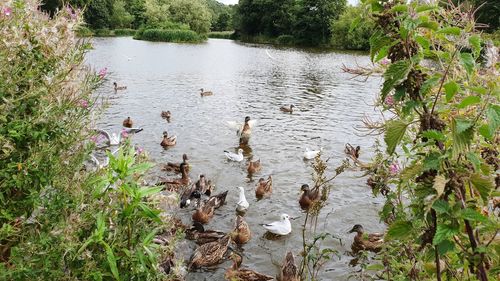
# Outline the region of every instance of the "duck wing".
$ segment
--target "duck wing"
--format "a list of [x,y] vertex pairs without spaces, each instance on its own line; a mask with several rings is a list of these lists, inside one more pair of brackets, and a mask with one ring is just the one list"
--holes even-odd
[[216,195],[211,196],[208,200],[209,202],[212,201],[215,209],[216,209],[222,206],[225,202],[226,196],[227,198],[228,190],[225,191],[220,193]]

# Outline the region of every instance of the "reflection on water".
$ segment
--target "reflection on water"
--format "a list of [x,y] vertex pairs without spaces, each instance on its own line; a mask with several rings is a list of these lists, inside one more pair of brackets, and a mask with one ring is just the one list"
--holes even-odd
[[[216,192],[228,190],[227,204],[216,211],[216,215],[206,228],[228,231],[233,227],[235,219],[235,207],[238,197],[237,185],[244,187],[250,207],[245,217],[253,233],[252,240],[242,247],[245,266],[274,276],[279,269],[272,263],[279,264],[287,251],[292,250],[298,256],[301,243],[301,225],[305,217],[301,212],[298,203],[301,184],[311,183],[311,164],[301,158],[306,147],[312,150],[322,148],[332,170],[342,162],[344,145],[348,142],[362,147],[361,159],[369,159],[374,138],[357,136],[354,127],[360,125],[363,114],[378,118],[371,104],[381,81],[376,77],[364,82],[356,81],[339,69],[343,65],[368,64],[368,56],[361,54],[305,51],[243,44],[225,40],[210,40],[204,44],[176,44],[136,41],[129,38],[99,38],[94,40],[94,49],[86,59],[96,69],[107,67],[110,72],[108,80],[101,90],[106,95],[113,95],[109,106],[99,123],[100,128],[118,132],[125,117],[130,116],[144,131],[134,136],[134,142],[148,150],[155,163],[178,162],[184,152],[188,154],[192,168],[190,175],[193,180],[201,173],[216,183]],[[349,171],[334,180],[329,200],[319,220],[318,231],[334,233],[347,243],[327,242],[324,246],[338,249],[342,257],[326,264],[322,278],[333,280],[347,280],[353,269],[348,267],[351,236],[346,233],[354,224],[361,223],[368,231],[382,231],[384,226],[378,223],[377,211],[382,201],[372,196],[359,172]],[[234,130],[226,126],[228,120],[242,122],[245,116],[259,120],[248,146],[242,146],[245,158],[261,159],[262,170],[251,177],[247,173],[248,159],[241,162],[228,162],[222,150],[236,151],[240,146]],[[263,238],[265,230],[258,224],[277,220],[282,212],[300,218],[292,222],[292,234],[274,241]],[[257,179],[273,175],[273,195],[257,202],[254,193]],[[205,272],[190,273],[187,280],[222,280],[225,268],[231,265],[227,261],[220,268]],[[178,137],[176,146],[165,150],[159,145],[165,130]],[[177,214],[189,224],[192,210],[180,210]],[[295,104],[294,113],[282,113],[279,106]],[[167,123],[160,115],[163,110],[170,110],[172,114],[171,123]],[[111,85],[115,81],[128,89],[115,94]],[[214,96],[200,97],[199,88],[214,92]],[[166,176],[157,166],[153,171],[159,175]],[[189,258],[190,252],[185,252],[185,258]]]

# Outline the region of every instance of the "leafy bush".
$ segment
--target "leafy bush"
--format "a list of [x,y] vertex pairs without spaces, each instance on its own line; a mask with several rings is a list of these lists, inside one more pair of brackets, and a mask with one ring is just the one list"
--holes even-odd
[[291,35],[279,35],[275,40],[276,44],[283,45],[291,45],[295,44],[295,38]]
[[76,35],[80,37],[90,37],[94,34],[92,30],[85,26],[81,25],[77,27],[76,26],[75,31]]
[[213,31],[209,33],[208,34],[208,38],[226,39],[232,39],[233,37],[234,32],[232,31],[219,31],[215,32]]
[[153,29],[147,29],[142,31],[138,32],[134,38],[136,39],[150,41],[172,42],[181,43],[197,43],[206,40],[206,37],[198,34],[196,32],[189,30],[175,30]]
[[114,36],[134,36],[136,32],[136,30],[134,29],[114,29],[113,32]]
[[94,36],[99,37],[111,37],[113,36],[112,31],[106,28],[102,28],[104,29],[95,29],[94,32]]
[[375,23],[369,18],[365,18],[359,22],[359,16],[365,12],[362,6],[356,7],[349,6],[337,20],[332,21],[330,29],[332,34],[331,40],[331,44],[334,48],[353,50],[369,50],[369,39],[375,31]]

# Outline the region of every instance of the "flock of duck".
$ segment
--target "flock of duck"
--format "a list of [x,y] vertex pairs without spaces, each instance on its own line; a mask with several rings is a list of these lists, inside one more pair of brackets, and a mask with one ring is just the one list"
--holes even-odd
[[[214,195],[214,184],[202,174],[193,184],[189,176],[190,168],[188,155],[183,154],[181,163],[169,162],[163,165],[162,171],[181,175],[173,179],[160,177],[157,185],[163,186],[165,190],[179,194],[179,208],[185,208],[193,204],[195,207],[191,217],[193,222],[192,226],[186,226],[178,219],[174,219],[177,228],[183,229],[187,239],[193,240],[199,245],[195,250],[190,259],[188,265],[189,270],[216,266],[224,260],[228,253],[234,265],[226,270],[225,276],[226,280],[272,280],[274,277],[241,267],[242,261],[242,254],[230,246],[233,242],[240,247],[251,239],[252,235],[250,228],[244,218],[249,206],[243,187],[236,187],[239,191],[239,197],[235,205],[236,216],[234,228],[230,233],[213,230],[206,230],[203,225],[209,223],[217,209],[226,203],[227,190]],[[240,147],[237,153],[223,151],[229,161],[240,162],[244,160],[242,147],[248,145],[253,128],[257,122],[246,116],[243,123],[228,122],[229,126],[236,129]],[[364,250],[377,252],[381,247],[383,240],[383,234],[365,234],[362,225],[355,225],[349,233],[356,232],[352,246],[353,253]],[[281,281],[300,281],[299,271],[296,265],[293,251],[287,251],[277,279]],[[288,235],[292,232],[291,217],[287,214],[281,214],[279,220],[261,225],[269,234],[276,237]],[[142,128],[134,128],[132,119],[128,116],[123,122],[123,131],[118,135],[110,134],[102,130],[97,131],[105,138],[108,145],[119,145],[122,137],[142,131]],[[314,202],[320,199],[320,192],[319,187],[310,188],[306,183],[300,187],[302,193],[298,202],[302,210],[307,212]],[[266,179],[260,178],[255,188],[255,196],[259,199],[272,196],[273,187],[273,179],[271,175]],[[177,142],[177,137],[169,135],[165,130],[160,145],[165,148],[175,146]],[[249,161],[247,168],[249,175],[258,172],[262,169],[260,159],[253,161]],[[306,150],[303,155],[305,159],[314,159],[323,149],[313,151]],[[170,111],[162,111],[160,116],[170,124],[172,115]],[[281,112],[293,113],[294,105],[280,107]],[[200,89],[200,97],[212,96],[213,92]],[[114,82],[115,91],[126,89],[124,85],[120,87]],[[359,154],[359,146],[352,153],[357,158]],[[94,156],[94,162],[97,161],[98,167],[104,167],[106,163],[100,164]]]

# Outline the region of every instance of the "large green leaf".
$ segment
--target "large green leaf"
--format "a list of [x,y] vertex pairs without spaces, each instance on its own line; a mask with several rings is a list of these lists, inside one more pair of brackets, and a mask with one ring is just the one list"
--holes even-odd
[[402,139],[406,131],[408,124],[402,121],[398,120],[393,120],[386,123],[385,131],[384,140],[387,146],[387,152],[390,154],[394,153],[395,149],[399,143]]
[[460,59],[462,64],[466,70],[469,75],[471,74],[475,66],[475,62],[474,59],[470,53],[460,53]]
[[479,193],[483,200],[486,201],[488,197],[490,192],[494,189],[494,185],[492,179],[486,177],[482,177],[482,176],[478,174],[475,174],[470,177],[470,180],[472,184]]
[[478,35],[474,35],[468,38],[470,39],[468,40],[473,50],[474,57],[478,58],[481,50],[481,39]]
[[409,60],[401,60],[390,65],[384,74],[384,81],[381,93],[382,100],[384,100],[387,95],[394,87],[398,85],[406,79],[411,69],[412,65]]
[[459,229],[458,226],[442,224],[438,224],[435,235],[434,234],[433,243],[435,246],[459,233]]
[[383,32],[379,31],[377,31],[370,37],[369,41],[370,45],[370,57],[372,61],[377,53],[383,48],[391,44],[392,41],[390,37],[386,36]]
[[413,226],[411,222],[409,221],[397,221],[390,225],[390,226],[387,232],[386,238],[389,240],[396,239],[403,239],[408,236],[413,232]]
[[436,211],[437,214],[441,214],[450,212],[450,210],[451,210],[448,202],[441,199],[434,201],[432,208]]
[[105,248],[107,261],[110,268],[113,276],[115,280],[120,280],[120,277],[119,272],[117,266],[116,259],[112,249],[111,248],[106,242],[102,241],[102,244]]
[[446,101],[449,102],[457,92],[458,92],[459,88],[458,84],[454,81],[449,81],[448,83],[444,84],[444,87],[446,95]]
[[466,208],[461,211],[459,215],[462,219],[465,219],[471,221],[476,221],[485,223],[489,220],[484,216],[478,212],[472,209],[468,208]]
[[457,158],[461,153],[465,151],[471,142],[473,137],[474,128],[469,121],[453,119],[451,125],[453,145],[452,146],[452,157]]
[[438,30],[438,33],[440,33],[448,35],[456,35],[456,36],[460,35],[461,31],[462,30],[458,27],[445,27]]
[[469,96],[465,98],[464,98],[458,106],[456,107],[461,109],[469,106],[472,105],[480,103],[481,99],[480,97],[476,96]]

